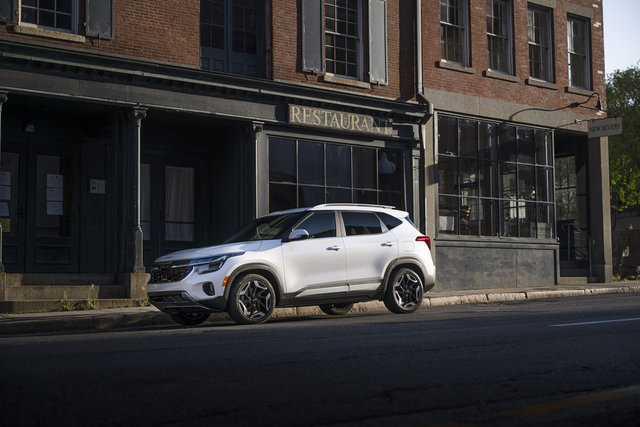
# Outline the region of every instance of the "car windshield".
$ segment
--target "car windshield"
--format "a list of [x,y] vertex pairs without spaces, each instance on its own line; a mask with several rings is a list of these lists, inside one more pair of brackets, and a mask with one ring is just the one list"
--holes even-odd
[[272,215],[261,217],[251,222],[229,237],[224,243],[233,243],[249,241],[281,239],[286,231],[299,219],[306,213],[304,212],[297,212],[278,215]]

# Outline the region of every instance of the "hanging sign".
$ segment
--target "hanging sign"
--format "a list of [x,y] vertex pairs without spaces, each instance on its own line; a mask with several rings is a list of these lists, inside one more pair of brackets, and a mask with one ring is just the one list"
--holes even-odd
[[588,138],[596,138],[615,135],[622,134],[622,118],[608,118],[606,119],[602,119],[590,120],[588,123]]

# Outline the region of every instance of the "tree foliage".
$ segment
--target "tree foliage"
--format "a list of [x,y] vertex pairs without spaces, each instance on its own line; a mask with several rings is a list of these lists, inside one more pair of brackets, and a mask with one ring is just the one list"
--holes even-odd
[[617,70],[608,76],[606,88],[607,92],[607,117],[622,117],[623,134],[609,137],[610,181],[611,200],[612,208],[619,212],[634,208],[640,207],[640,63],[625,70]]

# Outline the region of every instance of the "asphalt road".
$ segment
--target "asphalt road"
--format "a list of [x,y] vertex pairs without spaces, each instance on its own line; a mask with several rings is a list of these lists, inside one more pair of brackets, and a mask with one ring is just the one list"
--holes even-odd
[[188,328],[180,326],[98,332],[35,335],[0,338],[0,426],[42,425],[47,426],[129,425],[188,426],[298,426],[315,425],[412,426],[455,425],[640,426],[640,294],[625,294],[509,303],[473,304],[423,309],[413,315],[361,314],[337,318],[321,316],[279,320],[256,326],[239,326],[228,323]]

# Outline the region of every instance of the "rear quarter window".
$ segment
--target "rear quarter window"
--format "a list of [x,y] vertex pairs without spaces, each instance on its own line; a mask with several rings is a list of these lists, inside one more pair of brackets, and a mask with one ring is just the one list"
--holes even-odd
[[377,214],[382,222],[384,223],[386,227],[390,230],[402,224],[401,220],[388,214],[382,212],[378,212]]

